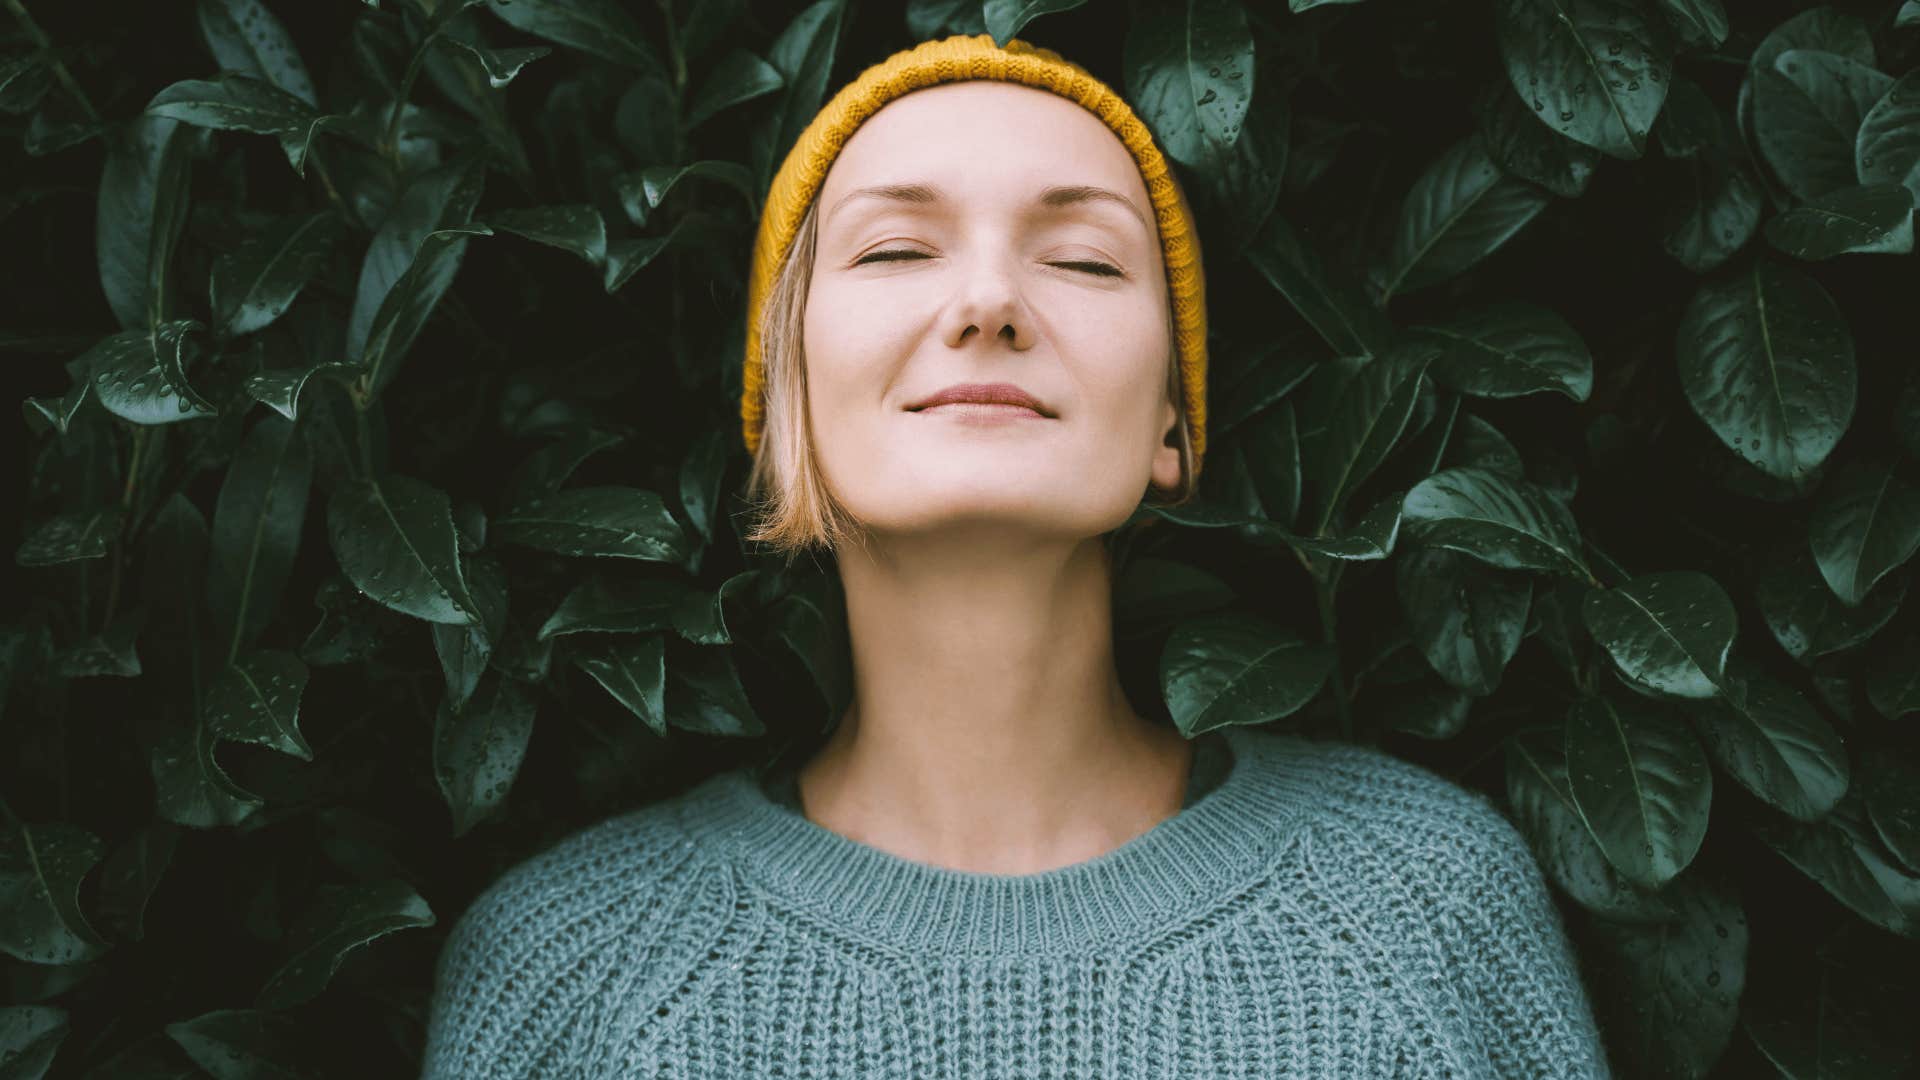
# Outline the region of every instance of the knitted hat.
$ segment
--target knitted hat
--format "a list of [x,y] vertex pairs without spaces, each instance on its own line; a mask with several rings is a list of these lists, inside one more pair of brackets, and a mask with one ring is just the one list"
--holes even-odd
[[1194,222],[1178,182],[1148,130],[1122,98],[1092,74],[1053,51],[1011,38],[1004,49],[984,33],[926,41],[869,67],[835,94],[801,133],[774,178],[761,215],[749,274],[746,343],[741,410],[747,449],[756,454],[764,422],[764,373],[761,354],[760,322],[767,296],[835,157],[858,126],[889,101],[910,91],[943,82],[985,79],[1019,82],[1074,100],[1108,125],[1133,155],[1153,205],[1168,284],[1191,444],[1193,472],[1197,475],[1205,445],[1206,321],[1203,277]]

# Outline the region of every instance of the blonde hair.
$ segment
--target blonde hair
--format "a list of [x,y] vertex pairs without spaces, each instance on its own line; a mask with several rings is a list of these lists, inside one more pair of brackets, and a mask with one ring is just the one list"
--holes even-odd
[[[816,250],[818,197],[804,213],[794,240],[769,291],[760,328],[761,355],[765,373],[765,423],[747,482],[747,494],[755,520],[744,539],[768,544],[791,563],[797,555],[813,547],[834,550],[864,541],[862,530],[847,508],[829,492],[813,451],[808,411],[803,335],[803,317]],[[1176,408],[1182,479],[1169,497],[1151,485],[1143,501],[1150,505],[1178,505],[1192,498],[1198,486],[1178,361],[1174,314],[1169,304],[1166,392]],[[1144,526],[1160,519],[1151,516],[1136,524]]]

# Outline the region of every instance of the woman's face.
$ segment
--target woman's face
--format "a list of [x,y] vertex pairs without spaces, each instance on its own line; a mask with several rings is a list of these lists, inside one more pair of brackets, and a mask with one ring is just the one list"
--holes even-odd
[[[1171,489],[1180,481],[1180,450],[1166,441],[1179,416],[1167,393],[1169,300],[1152,206],[1132,156],[1106,124],[1069,99],[1024,85],[976,79],[922,88],[889,102],[857,128],[833,163],[818,196],[818,240],[802,331],[812,438],[828,486],[864,526],[880,534],[1017,524],[1034,531],[1085,538],[1118,527],[1137,506],[1149,483]],[[1038,400],[1045,415],[1003,406],[953,405],[915,411],[926,398],[957,384],[1012,384]],[[1121,198],[1074,197],[1077,189],[1102,189]]]

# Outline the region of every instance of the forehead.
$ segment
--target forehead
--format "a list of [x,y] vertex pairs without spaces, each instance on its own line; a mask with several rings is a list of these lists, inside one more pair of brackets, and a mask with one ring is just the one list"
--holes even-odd
[[1151,222],[1152,206],[1132,154],[1104,122],[1076,102],[1043,89],[993,80],[969,80],[925,86],[888,102],[855,129],[829,169],[818,198],[825,211],[854,188],[921,177],[933,181],[963,203],[987,200],[1026,201],[1041,187],[1058,184],[1081,184],[1108,188],[1128,197]]

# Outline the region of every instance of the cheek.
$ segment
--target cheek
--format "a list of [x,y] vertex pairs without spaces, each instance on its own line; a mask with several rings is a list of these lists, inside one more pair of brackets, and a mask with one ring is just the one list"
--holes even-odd
[[1074,374],[1090,407],[1098,415],[1113,416],[1116,424],[1101,426],[1117,440],[1123,433],[1122,425],[1153,413],[1165,392],[1169,344],[1164,326],[1151,315],[1109,314],[1108,321],[1089,323],[1079,330],[1068,355],[1076,357]]

